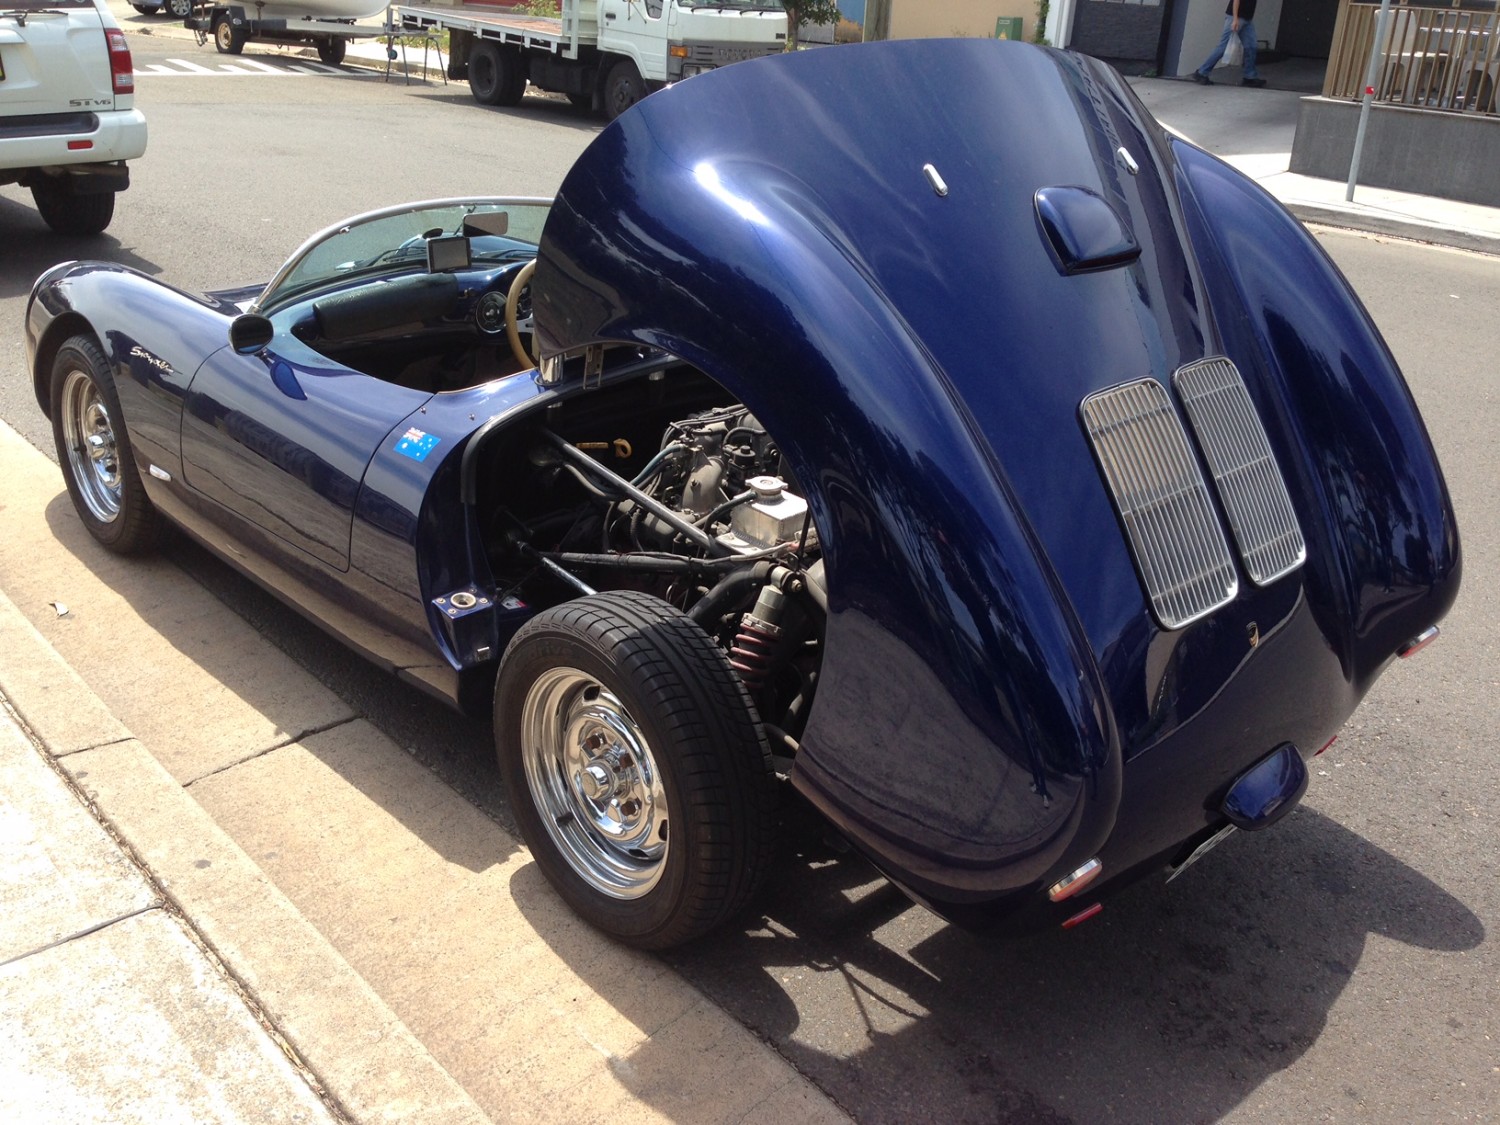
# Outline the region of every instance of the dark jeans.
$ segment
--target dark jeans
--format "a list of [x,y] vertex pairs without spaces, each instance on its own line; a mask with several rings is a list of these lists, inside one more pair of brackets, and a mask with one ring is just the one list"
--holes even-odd
[[1218,43],[1206,60],[1197,70],[1198,74],[1207,76],[1219,62],[1228,46],[1232,36],[1238,34],[1243,50],[1243,78],[1254,79],[1259,77],[1256,62],[1257,47],[1253,21],[1240,19],[1238,33],[1232,27],[1232,16],[1225,15],[1223,33]]

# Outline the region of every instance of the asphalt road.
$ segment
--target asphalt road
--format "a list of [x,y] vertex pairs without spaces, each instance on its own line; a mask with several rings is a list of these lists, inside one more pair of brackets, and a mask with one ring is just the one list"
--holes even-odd
[[[1098,919],[1071,933],[1002,945],[938,923],[807,828],[790,841],[755,923],[667,958],[673,967],[764,1038],[860,1121],[1479,1121],[1500,1117],[1500,967],[1495,812],[1500,773],[1495,731],[1497,591],[1495,309],[1500,307],[1500,259],[1339,233],[1319,235],[1381,324],[1428,420],[1457,504],[1466,557],[1465,589],[1438,645],[1387,675],[1317,768],[1304,806],[1273,832],[1226,843],[1169,889],[1152,879],[1112,902]],[[212,49],[131,35],[152,142],[105,238],[67,241],[49,234],[17,188],[0,188],[0,416],[44,450],[51,441],[29,394],[19,326],[30,279],[49,264],[72,257],[107,257],[192,289],[266,278],[304,235],[349,213],[399,200],[467,193],[549,194],[599,124],[552,99],[530,98],[516,111],[479,108],[463,86],[404,86],[371,77],[284,75],[200,77],[146,71],[179,58],[212,65]],[[207,556],[185,547],[180,564],[209,590],[492,817],[506,824],[486,730],[385,679]]]

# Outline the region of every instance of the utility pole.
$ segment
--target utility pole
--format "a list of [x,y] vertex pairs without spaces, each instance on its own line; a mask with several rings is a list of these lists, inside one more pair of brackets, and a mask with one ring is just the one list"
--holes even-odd
[[1365,84],[1346,190],[1345,201],[1352,201],[1358,175],[1370,112],[1372,106],[1390,9],[1390,0],[1381,0],[1381,6],[1379,11],[1367,67]]

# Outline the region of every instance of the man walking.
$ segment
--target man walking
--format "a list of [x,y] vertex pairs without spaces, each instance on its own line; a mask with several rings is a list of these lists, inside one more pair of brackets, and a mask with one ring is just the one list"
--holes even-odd
[[1257,46],[1253,20],[1258,0],[1229,0],[1222,35],[1218,43],[1203,64],[1193,72],[1193,80],[1200,85],[1214,84],[1208,74],[1218,63],[1224,54],[1233,36],[1238,36],[1243,49],[1243,74],[1241,85],[1249,87],[1263,87],[1266,83],[1258,74],[1256,63]]

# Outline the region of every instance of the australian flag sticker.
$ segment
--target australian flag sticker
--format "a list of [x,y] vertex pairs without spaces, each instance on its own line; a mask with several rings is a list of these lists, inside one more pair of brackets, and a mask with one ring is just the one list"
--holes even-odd
[[399,454],[419,462],[424,461],[430,452],[441,440],[438,436],[429,434],[415,427],[408,429],[398,441],[394,450]]

